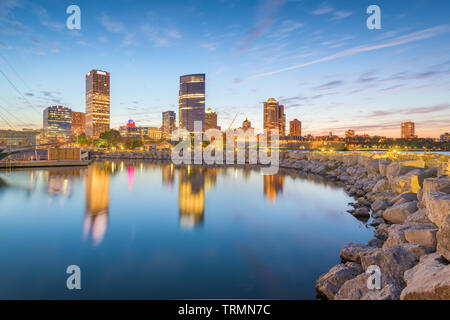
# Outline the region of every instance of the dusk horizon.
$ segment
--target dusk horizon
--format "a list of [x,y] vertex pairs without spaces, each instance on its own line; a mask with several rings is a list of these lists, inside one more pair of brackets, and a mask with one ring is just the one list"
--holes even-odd
[[287,123],[295,118],[301,121],[303,135],[344,135],[350,128],[360,135],[366,134],[400,138],[401,122],[414,121],[416,134],[421,138],[438,138],[450,129],[450,40],[450,26],[446,17],[450,4],[445,1],[436,2],[433,9],[421,1],[406,3],[383,1],[378,3],[382,9],[382,30],[369,30],[366,25],[368,1],[361,1],[356,5],[350,1],[331,2],[303,1],[263,1],[252,4],[234,1],[150,3],[135,1],[117,1],[106,6],[99,2],[81,1],[81,30],[69,30],[65,27],[67,2],[7,0],[0,4],[0,89],[3,94],[0,100],[0,129],[10,129],[8,125],[37,129],[42,127],[42,111],[49,106],[60,105],[85,113],[85,75],[92,69],[108,71],[111,76],[111,128],[117,129],[132,118],[138,126],[161,127],[161,113],[168,110],[178,111],[179,77],[186,74],[206,73],[206,108],[212,108],[218,115],[217,124],[226,129],[237,113],[235,127],[248,118],[258,133],[263,131],[263,103],[272,97],[284,105]]

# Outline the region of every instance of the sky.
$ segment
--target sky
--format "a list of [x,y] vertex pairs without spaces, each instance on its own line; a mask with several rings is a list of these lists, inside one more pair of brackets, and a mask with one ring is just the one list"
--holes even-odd
[[[173,110],[178,114],[179,77],[184,74],[206,73],[206,108],[210,107],[218,113],[218,124],[227,129],[236,115],[233,127],[239,127],[247,117],[259,133],[262,128],[263,102],[272,97],[284,104],[288,129],[290,120],[296,118],[302,121],[302,133],[343,135],[346,129],[354,129],[356,133],[399,137],[401,121],[415,121],[418,137],[436,137],[450,129],[450,0],[434,0],[431,6],[428,0],[342,0],[328,1],[306,0],[184,0],[148,1],[118,0],[112,1],[0,0],[0,128],[42,128],[42,110],[51,105],[64,105],[75,111],[85,111],[85,75],[92,69],[106,70],[111,73],[111,127],[118,128],[132,118],[138,126],[161,126],[162,111]],[[79,5],[81,14],[81,30],[66,28],[67,7],[73,4]],[[381,9],[381,29],[368,29],[366,22],[370,15],[365,10],[374,3]]]

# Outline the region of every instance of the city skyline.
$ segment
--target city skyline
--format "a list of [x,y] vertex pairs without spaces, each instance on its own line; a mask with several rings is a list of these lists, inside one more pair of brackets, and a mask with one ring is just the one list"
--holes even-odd
[[[111,128],[117,128],[131,117],[141,126],[161,126],[161,111],[178,109],[179,75],[201,72],[207,75],[206,108],[213,106],[218,115],[218,125],[226,129],[238,111],[237,124],[249,117],[257,132],[261,132],[263,122],[261,110],[263,101],[272,96],[285,106],[286,123],[297,117],[302,123],[303,134],[324,135],[330,131],[342,137],[348,128],[364,134],[400,137],[399,123],[409,120],[415,122],[416,136],[437,138],[450,128],[450,67],[448,42],[450,30],[446,17],[450,4],[444,1],[435,2],[441,10],[432,10],[419,1],[401,4],[379,1],[382,12],[382,30],[369,30],[365,27],[367,0],[355,5],[352,1],[322,2],[306,1],[263,1],[251,4],[232,1],[203,2],[195,1],[188,4],[176,1],[179,13],[168,11],[170,6],[159,3],[150,5],[135,1],[126,6],[121,2],[106,6],[101,3],[80,2],[82,17],[82,30],[66,30],[64,4],[41,2],[9,1],[0,7],[0,22],[2,29],[0,44],[0,89],[3,93],[0,103],[2,116],[18,127],[39,128],[43,110],[52,105],[63,105],[77,112],[84,111],[83,76],[87,70],[96,69],[111,71]],[[189,11],[197,19],[193,23],[181,15]],[[6,121],[1,117],[0,128],[9,129]]]

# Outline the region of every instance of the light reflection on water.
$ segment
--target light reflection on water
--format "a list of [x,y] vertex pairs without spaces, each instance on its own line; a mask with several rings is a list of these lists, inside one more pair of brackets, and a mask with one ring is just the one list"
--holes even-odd
[[[6,186],[0,183],[0,284],[0,298],[268,298],[315,299],[314,283],[317,277],[339,261],[339,250],[347,242],[366,242],[373,232],[346,212],[350,199],[339,187],[314,176],[304,176],[288,171],[272,176],[264,176],[257,169],[243,168],[206,168],[194,166],[178,167],[168,163],[103,161],[94,163],[87,168],[58,168],[34,170],[23,170],[0,174]],[[82,291],[67,291],[65,268],[72,264],[80,265],[82,272]]]

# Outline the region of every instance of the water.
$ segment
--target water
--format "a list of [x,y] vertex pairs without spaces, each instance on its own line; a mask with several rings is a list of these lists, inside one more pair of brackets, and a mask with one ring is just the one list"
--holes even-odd
[[[141,162],[105,162],[92,163],[88,168],[47,169],[0,172],[0,177],[7,185],[0,184],[0,298],[56,298],[60,299],[121,298],[151,299],[206,298],[261,298],[314,299],[316,295],[314,287],[316,278],[339,262],[339,250],[348,242],[366,243],[373,233],[367,226],[347,213],[349,198],[342,189],[317,179],[286,174],[265,177],[257,170],[229,168],[208,169]],[[66,285],[66,267],[77,264],[81,269],[81,290],[67,290]]]

